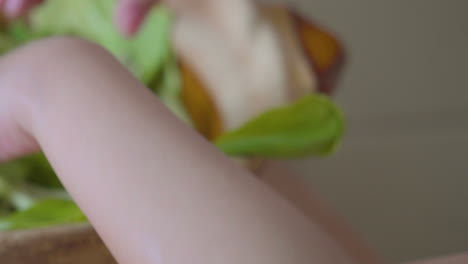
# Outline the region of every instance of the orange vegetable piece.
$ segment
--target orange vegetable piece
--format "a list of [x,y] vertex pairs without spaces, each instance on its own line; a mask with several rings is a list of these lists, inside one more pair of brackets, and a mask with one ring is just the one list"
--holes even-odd
[[319,91],[328,94],[332,93],[334,89],[340,73],[344,65],[345,53],[340,42],[331,34],[314,24],[306,20],[305,18],[294,12],[290,12],[302,44],[304,50],[314,70],[318,77],[319,83]]
[[222,120],[215,103],[212,98],[208,93],[208,90],[192,69],[188,65],[181,62],[180,65],[180,70],[183,82],[182,97],[183,103],[193,122],[196,129],[209,140],[213,140],[220,136],[223,129]]

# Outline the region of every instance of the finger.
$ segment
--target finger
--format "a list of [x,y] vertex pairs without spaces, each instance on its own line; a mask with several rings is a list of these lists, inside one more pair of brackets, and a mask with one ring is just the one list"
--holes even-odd
[[158,0],[121,0],[118,5],[117,9],[116,18],[116,22],[118,27],[121,32],[129,36],[134,35],[138,30],[153,5],[160,1]]
[[15,18],[23,15],[36,6],[43,2],[43,0],[4,0],[4,11],[7,16],[11,18]]
[[7,16],[11,18],[12,18],[16,17],[19,12],[20,9],[21,11],[22,6],[25,5],[26,0],[6,0],[4,4],[4,11]]

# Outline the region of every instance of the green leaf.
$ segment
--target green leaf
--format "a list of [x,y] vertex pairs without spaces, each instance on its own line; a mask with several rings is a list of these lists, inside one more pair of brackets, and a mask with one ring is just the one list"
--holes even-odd
[[41,154],[36,154],[23,158],[24,163],[25,161],[25,166],[28,166],[29,170],[27,177],[27,179],[30,183],[35,184],[39,186],[57,189],[63,189],[63,186],[60,181],[44,154],[40,153]]
[[9,181],[19,182],[24,180],[27,176],[30,171],[29,168],[24,161],[25,160],[20,159],[22,160],[16,160],[12,161],[2,164],[0,164],[0,178],[2,178]]
[[150,86],[155,92],[163,103],[167,106],[172,113],[187,124],[192,125],[188,114],[182,101],[181,95],[182,91],[182,82],[178,66],[178,62],[174,53],[171,58],[167,60],[164,69],[158,79],[153,82]]
[[339,143],[344,131],[344,119],[341,112],[327,96],[321,95],[309,95],[290,105],[268,111],[239,129],[228,133],[222,136],[216,141],[216,145],[225,153],[232,156],[278,158],[295,158],[304,157],[312,155],[321,156],[325,156],[333,153]]
[[12,208],[10,208],[9,204],[4,200],[0,198],[0,219],[12,213]]
[[18,46],[20,45],[41,37],[33,32],[27,25],[24,21],[20,20],[16,21],[14,21],[9,24],[6,32],[7,32],[8,36],[12,38],[15,42],[15,45]]
[[4,164],[0,164],[0,178],[4,178],[12,182],[18,182],[26,180],[36,185],[43,187],[58,189],[64,189],[60,181],[52,168],[46,158],[44,154],[40,153],[24,157]]
[[78,36],[90,40],[103,46],[113,54],[136,75],[136,77],[147,84],[162,67],[170,52],[169,30],[172,23],[172,17],[168,9],[161,7],[154,9],[149,15],[145,23],[139,33],[133,38],[126,38],[120,34],[114,24],[113,11],[115,7],[115,0],[49,0],[34,12],[31,19],[31,25],[35,32],[42,35],[67,35]]
[[0,230],[10,230],[25,229],[45,227],[56,225],[65,224],[85,222],[86,218],[76,204],[71,201],[63,200],[46,200],[37,204],[33,207],[25,211],[15,213],[5,218],[0,218]]
[[16,46],[15,40],[10,36],[7,34],[3,33],[1,34],[0,35],[0,55],[2,55],[9,51]]
[[39,201],[46,199],[68,199],[69,197],[66,193],[60,181],[51,167],[43,154],[35,154],[3,164],[0,164],[0,204],[7,208],[22,211],[28,209]]
[[168,9],[161,6],[152,11],[141,29],[135,38],[131,40],[129,48],[129,57],[133,66],[133,70],[144,83],[147,83],[153,79],[155,75],[162,70],[165,64],[172,54],[170,36],[170,31],[172,23],[172,16]]
[[0,33],[0,56],[7,52],[27,42],[39,37],[34,34],[21,19],[17,21],[13,21],[8,24]]

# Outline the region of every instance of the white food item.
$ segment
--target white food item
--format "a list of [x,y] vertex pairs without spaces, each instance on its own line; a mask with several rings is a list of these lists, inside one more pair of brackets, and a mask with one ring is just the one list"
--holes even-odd
[[258,6],[247,0],[206,0],[210,5],[202,5],[198,8],[181,11],[174,30],[174,43],[179,54],[194,70],[209,91],[223,120],[224,129],[231,130],[239,127],[256,116],[267,110],[284,104],[313,90],[311,87],[316,86],[316,80],[311,74],[303,55],[298,47],[298,41],[292,33],[287,31],[287,19],[278,14],[274,16],[267,15]]

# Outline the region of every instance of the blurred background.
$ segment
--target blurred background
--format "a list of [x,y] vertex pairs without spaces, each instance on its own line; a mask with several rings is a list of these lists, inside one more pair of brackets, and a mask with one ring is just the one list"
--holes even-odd
[[336,32],[346,43],[349,53],[349,62],[337,96],[340,104],[344,107],[348,117],[348,134],[340,153],[333,158],[324,160],[305,160],[291,163],[293,167],[309,179],[311,186],[320,193],[373,245],[389,260],[398,262],[460,252],[468,250],[468,7],[468,0],[358,0],[353,1],[331,0],[290,0],[313,18]]

